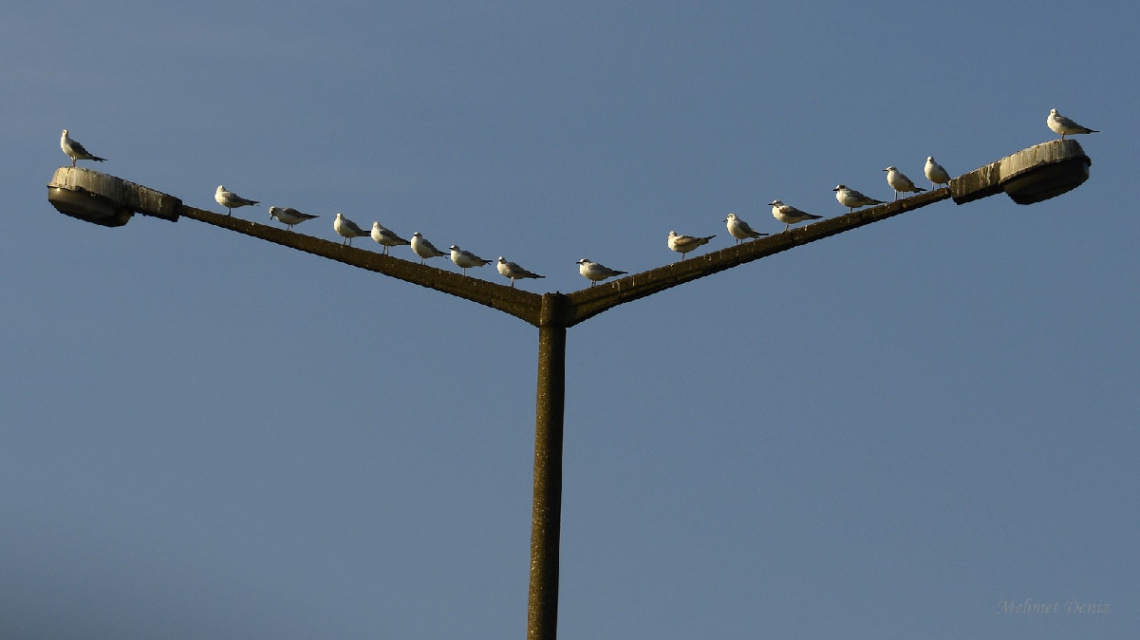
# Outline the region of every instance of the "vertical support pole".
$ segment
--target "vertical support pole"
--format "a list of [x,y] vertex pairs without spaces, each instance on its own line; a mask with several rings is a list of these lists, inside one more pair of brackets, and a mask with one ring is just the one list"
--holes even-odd
[[531,550],[530,581],[528,607],[528,640],[555,640],[557,633],[560,528],[561,516],[563,454],[563,421],[564,417],[566,328],[564,319],[567,297],[559,293],[547,293],[543,297],[539,329],[539,350]]

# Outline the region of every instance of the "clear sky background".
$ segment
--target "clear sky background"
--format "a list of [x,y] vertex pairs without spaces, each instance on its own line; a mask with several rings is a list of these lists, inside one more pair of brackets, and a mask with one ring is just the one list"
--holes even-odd
[[[1140,10],[1135,2],[940,3],[438,2],[13,2],[0,7],[0,138],[6,198],[0,265],[0,638],[312,639],[525,637],[538,330],[514,318],[449,296],[186,219],[175,223],[140,216],[114,230],[59,215],[46,201],[63,127],[107,163],[82,163],[212,210],[218,183],[264,204],[234,214],[267,223],[270,204],[322,215],[296,231],[332,240],[334,213],[513,261],[548,277],[518,285],[536,293],[585,288],[574,263],[584,256],[632,273],[671,263],[667,232],[716,235],[708,250],[730,245],[722,219],[733,211],[766,233],[782,230],[765,204],[775,198],[828,217],[844,213],[830,189],[840,182],[889,200],[882,167],[896,165],[920,184],[928,154],[958,175],[1055,136],[1044,124],[1051,107],[1102,133],[1077,138],[1093,161],[1090,180],[1074,192],[1028,207],[999,196],[960,206],[948,201],[624,305],[569,330],[560,638],[1134,639],[1139,623],[1140,222],[1135,198]],[[1107,613],[1073,613],[1075,604],[1109,605]],[[1028,601],[1058,612],[1016,613]],[[505,283],[490,266],[469,274]]]

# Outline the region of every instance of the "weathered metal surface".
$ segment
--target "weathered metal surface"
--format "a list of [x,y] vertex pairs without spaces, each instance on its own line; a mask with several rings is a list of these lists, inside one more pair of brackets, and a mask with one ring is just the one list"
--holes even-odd
[[1060,195],[1074,189],[1088,179],[1091,161],[1076,140],[1067,139],[1051,141],[1028,148],[1000,160],[1000,180],[1003,190],[1018,204],[1030,204]]
[[1029,204],[1060,195],[1074,189],[1088,179],[1091,160],[1075,140],[1066,139],[1046,142],[1030,147],[951,180],[950,187],[954,201],[961,204],[999,193],[1005,192],[1018,204]]
[[563,294],[549,293],[542,296],[543,308],[539,330],[539,347],[532,516],[530,576],[528,600],[528,640],[553,640],[557,634],[559,575],[559,561],[563,468],[566,336],[567,328],[561,322],[568,299]]
[[120,226],[130,220],[134,212],[176,222],[182,203],[178,198],[114,176],[82,167],[61,167],[55,171],[49,186],[49,200],[60,212],[105,226]]
[[949,188],[953,199],[956,204],[962,204],[1001,193],[1003,191],[1000,185],[1000,160],[986,165],[950,180]]

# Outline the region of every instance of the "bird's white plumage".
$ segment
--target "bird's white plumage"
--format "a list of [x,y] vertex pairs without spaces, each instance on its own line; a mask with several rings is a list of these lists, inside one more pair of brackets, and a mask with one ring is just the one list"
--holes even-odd
[[480,267],[490,263],[490,260],[483,259],[472,253],[462,249],[456,245],[450,245],[450,257],[453,262],[462,269],[464,275],[467,268]]
[[823,216],[807,213],[793,206],[786,204],[779,200],[775,200],[770,203],[772,214],[777,220],[786,224],[785,231],[787,231],[790,225],[809,220],[821,219]]
[[836,192],[836,199],[842,205],[849,208],[852,212],[854,208],[859,207],[876,204],[881,204],[884,202],[865,195],[858,191],[841,184],[832,189]]
[[519,279],[534,278],[545,278],[545,276],[526,270],[517,264],[506,260],[500,255],[497,262],[497,269],[500,274],[510,279],[512,289],[514,286],[515,280]]
[[1085,127],[1058,113],[1056,109],[1051,109],[1050,113],[1047,119],[1047,123],[1050,129],[1056,133],[1060,134],[1063,140],[1066,134],[1070,135],[1077,134],[1087,134],[1099,132]]
[[417,231],[413,235],[410,241],[411,249],[421,258],[420,263],[423,264],[424,260],[431,258],[448,255],[434,246],[431,242],[424,238],[421,233]]
[[96,156],[87,151],[82,144],[70,138],[68,129],[63,129],[61,134],[60,145],[63,152],[71,158],[72,162],[71,166],[75,168],[77,160],[90,160],[100,162],[105,161],[105,158]]
[[928,156],[924,169],[924,174],[931,182],[931,187],[933,190],[937,184],[948,184],[950,180],[950,176],[946,169],[936,162],[932,156]]
[[668,247],[673,251],[681,253],[683,260],[686,254],[709,242],[716,235],[704,236],[706,237],[682,235],[670,230],[667,242]]
[[917,187],[908,177],[903,174],[894,166],[889,166],[882,171],[887,172],[886,180],[895,192],[895,198],[897,201],[898,193],[903,192],[922,192],[927,191],[923,188]]
[[378,221],[374,221],[370,234],[373,240],[383,247],[382,251],[383,255],[387,255],[391,247],[403,245],[409,245],[410,241],[402,238],[392,231],[381,225]]
[[283,207],[269,206],[269,216],[276,219],[284,224],[291,230],[293,226],[302,222],[320,217],[317,215],[303,213],[291,207]]
[[736,239],[738,244],[742,240],[758,238],[769,234],[755,231],[747,222],[740,218],[734,213],[729,213],[725,220],[729,233]]
[[356,237],[366,236],[370,233],[364,230],[353,221],[347,218],[341,213],[338,212],[333,224],[335,232],[344,238],[343,244],[347,244],[351,245],[351,240]]
[[579,266],[579,271],[581,275],[591,281],[591,286],[593,286],[598,282],[614,276],[625,274],[627,272],[612,269],[586,258],[582,258],[577,263]]
[[244,198],[226,189],[223,185],[219,185],[216,190],[215,195],[216,202],[227,209],[227,215],[232,214],[232,209],[247,206],[258,205],[259,201]]

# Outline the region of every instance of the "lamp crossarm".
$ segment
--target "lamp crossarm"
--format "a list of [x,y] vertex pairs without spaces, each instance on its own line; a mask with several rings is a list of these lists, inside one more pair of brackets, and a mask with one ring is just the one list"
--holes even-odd
[[673,287],[778,253],[904,213],[952,197],[948,187],[927,193],[847,214],[717,251],[684,260],[662,267],[624,277],[602,285],[581,290],[568,295],[566,326],[573,326],[618,305],[633,301]]
[[386,256],[378,252],[361,249],[271,226],[190,207],[182,207],[180,215],[352,266],[379,273],[411,283],[469,300],[519,318],[535,326],[539,325],[542,303],[541,295],[402,259]]

